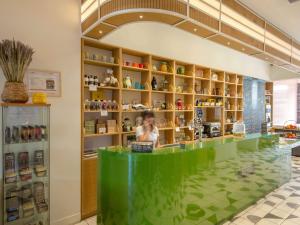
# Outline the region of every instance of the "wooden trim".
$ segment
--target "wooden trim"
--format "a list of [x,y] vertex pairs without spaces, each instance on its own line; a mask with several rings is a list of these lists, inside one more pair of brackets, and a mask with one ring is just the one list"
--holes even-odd
[[51,104],[45,104],[29,103],[8,103],[2,102],[4,103],[0,103],[2,105],[0,106],[7,107],[40,107],[51,106]]
[[176,0],[146,0],[148,1],[142,0],[112,0],[105,3],[103,4],[100,9],[100,18],[104,17],[105,16],[114,12],[131,9],[139,9],[143,8],[148,9],[157,9],[169,11],[178,13],[179,14],[186,16],[187,14],[187,5],[180,1]]
[[300,71],[300,60],[298,60],[292,57],[291,61],[292,63],[293,64],[297,66],[299,71]]
[[294,49],[295,48],[298,49],[300,52],[300,43],[295,40],[294,39],[292,44]]
[[98,17],[99,11],[98,9],[93,13],[83,22],[82,22],[81,26],[82,32],[86,31],[89,27],[95,23],[96,23],[99,18]]
[[234,0],[222,0],[222,4],[226,5],[227,6],[244,17],[248,19],[257,25],[263,28],[265,28],[265,21],[256,15],[247,8],[239,3],[238,1]]
[[265,50],[267,53],[271,53],[270,54],[283,60],[290,63],[291,61],[291,56],[289,56],[283,53],[282,52],[275,49],[266,44],[265,46]]
[[222,23],[221,26],[221,31],[225,34],[241,41],[249,45],[261,50],[264,50],[264,43],[257,40],[238,30],[224,23]]
[[189,12],[190,18],[191,18],[217,31],[219,30],[219,21],[216,19],[196,9],[192,7],[189,7]]
[[266,23],[266,31],[267,31],[274,35],[283,41],[289,44],[292,44],[292,38],[282,32],[274,26],[268,23]]

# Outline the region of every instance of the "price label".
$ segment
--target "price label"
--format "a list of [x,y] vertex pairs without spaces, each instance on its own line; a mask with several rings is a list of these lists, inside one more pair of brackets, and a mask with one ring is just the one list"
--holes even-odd
[[95,85],[89,85],[89,91],[94,91],[92,92],[97,91],[97,86]]
[[106,110],[101,110],[100,113],[101,117],[105,117],[108,116],[108,111]]
[[180,128],[178,127],[176,127],[175,130],[176,132],[180,132]]

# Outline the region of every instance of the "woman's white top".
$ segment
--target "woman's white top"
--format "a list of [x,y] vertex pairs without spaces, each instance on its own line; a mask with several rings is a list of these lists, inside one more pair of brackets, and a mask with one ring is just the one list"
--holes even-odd
[[[158,128],[154,126],[152,131],[150,132],[148,140],[145,141],[153,141],[154,146],[156,145],[159,135],[159,133]],[[137,138],[142,135],[144,135],[145,132],[143,126],[138,126],[136,129],[136,136]]]

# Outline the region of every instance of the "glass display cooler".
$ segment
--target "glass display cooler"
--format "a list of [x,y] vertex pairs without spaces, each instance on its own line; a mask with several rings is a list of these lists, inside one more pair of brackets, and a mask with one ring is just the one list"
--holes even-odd
[[49,177],[50,167],[49,169],[50,133],[50,105],[24,104],[7,104],[3,103],[1,106],[1,125],[2,129],[1,136],[1,151],[0,168],[1,172],[0,179],[0,193],[1,197],[0,206],[1,210],[0,215],[0,225],[49,225],[50,219],[49,211],[50,207],[49,203]]

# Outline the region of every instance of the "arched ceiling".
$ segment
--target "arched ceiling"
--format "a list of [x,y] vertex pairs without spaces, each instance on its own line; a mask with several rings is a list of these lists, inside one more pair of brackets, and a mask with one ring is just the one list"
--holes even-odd
[[300,44],[293,38],[280,30],[250,10],[238,1],[234,0],[139,0],[86,0],[82,6],[82,32],[84,36],[96,39],[100,39],[109,33],[117,29],[124,24],[140,21],[155,21],[165,23],[178,28],[226,46],[233,49],[258,58],[300,74]]

